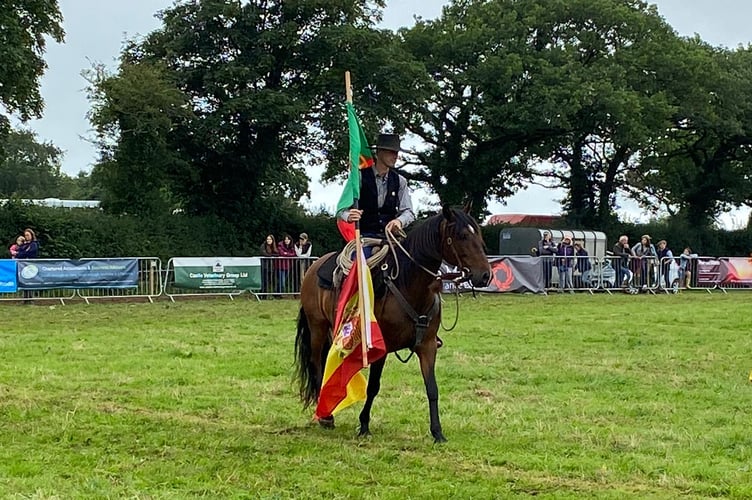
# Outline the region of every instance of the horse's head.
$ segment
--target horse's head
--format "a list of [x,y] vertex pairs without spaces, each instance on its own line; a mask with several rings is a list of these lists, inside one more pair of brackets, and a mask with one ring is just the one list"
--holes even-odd
[[441,235],[442,239],[442,258],[447,262],[455,266],[467,275],[474,287],[486,287],[491,279],[491,268],[485,252],[485,246],[479,226],[475,220],[466,212],[450,208],[445,206],[442,211],[443,218]]

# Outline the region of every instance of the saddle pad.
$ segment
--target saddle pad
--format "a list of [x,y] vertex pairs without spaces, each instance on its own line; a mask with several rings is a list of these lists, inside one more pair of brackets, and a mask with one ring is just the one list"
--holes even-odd
[[334,289],[333,280],[334,273],[337,267],[337,253],[330,254],[319,268],[317,274],[319,287],[328,290]]

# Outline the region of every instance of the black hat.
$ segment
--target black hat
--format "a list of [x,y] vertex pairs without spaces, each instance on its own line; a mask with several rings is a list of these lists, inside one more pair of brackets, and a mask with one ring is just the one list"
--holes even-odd
[[374,149],[379,149],[388,150],[396,152],[402,151],[400,147],[400,137],[396,134],[385,134],[383,133],[378,136],[376,145],[373,146]]

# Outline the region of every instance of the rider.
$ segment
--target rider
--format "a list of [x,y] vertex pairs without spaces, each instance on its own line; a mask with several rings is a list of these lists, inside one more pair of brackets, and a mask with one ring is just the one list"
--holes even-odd
[[415,220],[410,193],[405,177],[393,170],[400,151],[400,137],[395,134],[379,134],[376,145],[372,147],[376,150],[376,160],[373,166],[368,169],[361,170],[361,186],[359,204],[359,208],[344,209],[339,213],[339,217],[348,222],[360,221],[361,236],[383,238],[387,231],[396,232],[406,227]]
[[[371,147],[376,150],[376,161],[370,169],[361,170],[361,184],[359,208],[344,209],[337,215],[347,222],[360,221],[361,236],[383,238],[387,231],[397,233],[415,220],[410,193],[405,177],[393,170],[401,150],[399,136],[395,134],[382,134],[378,136],[376,145]],[[444,344],[437,334],[437,344],[440,348]]]

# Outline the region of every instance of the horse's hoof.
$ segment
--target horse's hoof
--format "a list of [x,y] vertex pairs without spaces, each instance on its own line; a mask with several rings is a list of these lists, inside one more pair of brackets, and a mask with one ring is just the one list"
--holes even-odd
[[434,443],[437,444],[445,443],[448,441],[447,440],[444,436],[444,435],[439,433],[439,434],[434,436]]
[[369,429],[361,429],[358,434],[358,437],[362,437],[364,438],[369,437],[372,435]]
[[334,419],[333,415],[328,417],[320,418],[318,420],[319,425],[323,428],[327,429],[331,429],[335,428]]

